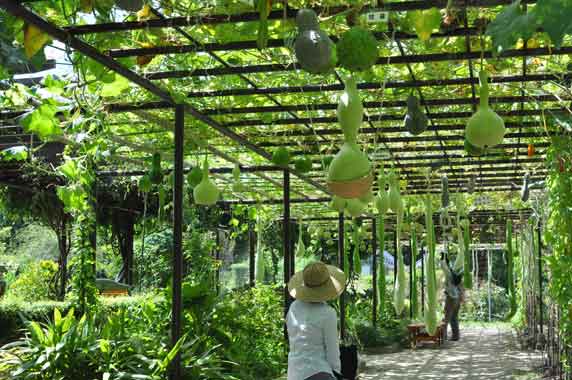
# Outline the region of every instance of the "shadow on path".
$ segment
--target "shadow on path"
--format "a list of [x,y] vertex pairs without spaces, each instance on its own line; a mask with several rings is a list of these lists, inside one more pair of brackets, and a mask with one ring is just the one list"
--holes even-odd
[[[359,357],[365,362],[366,367],[360,376],[360,380],[402,380],[409,379],[414,380],[511,380],[522,379],[521,375],[529,373],[542,364],[542,354],[538,352],[522,352],[517,346],[515,337],[513,332],[507,329],[491,328],[471,328],[462,330],[462,339],[456,343],[448,341],[440,348],[427,345],[421,346],[415,350],[405,350],[397,353],[373,355],[363,354]],[[539,377],[526,377],[526,379],[535,379]]]

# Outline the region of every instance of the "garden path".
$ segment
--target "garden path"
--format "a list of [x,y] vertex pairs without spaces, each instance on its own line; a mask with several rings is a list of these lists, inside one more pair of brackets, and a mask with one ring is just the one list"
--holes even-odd
[[541,375],[534,375],[534,369],[539,367],[542,363],[542,354],[538,352],[524,352],[519,349],[514,333],[510,329],[499,327],[463,328],[461,341],[457,342],[447,341],[442,348],[434,348],[429,345],[421,346],[415,350],[407,350],[395,353],[381,354],[361,354],[360,358],[365,362],[365,368],[360,376],[360,380],[501,380],[539,379]]

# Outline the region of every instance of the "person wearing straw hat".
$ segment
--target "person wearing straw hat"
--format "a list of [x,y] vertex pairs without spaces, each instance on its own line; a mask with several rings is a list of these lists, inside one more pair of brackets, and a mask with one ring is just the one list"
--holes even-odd
[[339,347],[336,311],[325,302],[338,298],[345,291],[346,277],[343,271],[333,266],[317,261],[306,266],[303,271],[295,273],[288,284],[289,293],[295,300],[291,305],[287,314],[286,323],[289,337],[290,351],[288,357],[288,380],[335,380],[334,372],[341,373],[340,351]]

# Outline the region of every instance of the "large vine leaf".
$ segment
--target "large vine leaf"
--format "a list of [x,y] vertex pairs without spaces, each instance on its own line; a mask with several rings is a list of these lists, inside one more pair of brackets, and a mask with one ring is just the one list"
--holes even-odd
[[504,8],[488,26],[486,32],[492,39],[494,52],[498,54],[502,51],[514,46],[521,37],[525,40],[530,38],[535,31],[536,27],[532,16],[524,11],[521,7],[520,1],[517,1],[512,4]]
[[28,58],[32,58],[51,40],[48,34],[33,25],[27,24],[24,27],[24,41],[25,53]]
[[408,20],[414,28],[416,33],[420,40],[425,41],[429,40],[433,31],[434,30],[439,28],[441,23],[441,16],[440,11],[436,8],[432,8],[427,10],[420,10],[412,11],[408,13]]
[[572,0],[538,0],[536,6],[531,13],[536,20],[536,22],[549,36],[551,40],[556,47],[560,47],[562,43],[564,35],[572,32],[572,25],[570,21],[572,18]]
[[43,104],[33,111],[25,115],[19,122],[26,131],[36,134],[40,139],[44,140],[54,136],[58,136],[63,134],[58,118],[56,117],[57,107],[52,104],[47,103]]

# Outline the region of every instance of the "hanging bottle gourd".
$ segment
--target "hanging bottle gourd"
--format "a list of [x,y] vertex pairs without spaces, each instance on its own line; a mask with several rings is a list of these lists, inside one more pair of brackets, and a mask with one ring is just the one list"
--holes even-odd
[[514,277],[514,262],[513,258],[514,254],[513,250],[512,233],[512,220],[507,218],[506,227],[506,253],[507,271],[507,275],[508,293],[510,301],[510,310],[506,318],[507,321],[511,319],[516,314],[517,308],[517,302],[515,290]]
[[407,99],[407,112],[404,119],[404,127],[410,134],[414,135],[418,135],[422,133],[427,130],[428,124],[428,119],[421,109],[419,99],[413,95],[409,95]]
[[479,72],[480,84],[480,105],[478,110],[468,121],[465,131],[465,137],[468,142],[475,147],[485,149],[495,146],[502,143],[505,133],[505,127],[504,122],[501,117],[492,110],[489,105],[488,74],[483,70]]
[[386,177],[384,171],[383,173],[383,168],[380,168],[380,171],[378,179],[378,195],[375,201],[375,205],[380,215],[385,215],[389,208],[389,195],[386,189]]
[[389,205],[392,211],[398,215],[403,212],[403,201],[400,194],[400,190],[399,179],[397,175],[392,172],[389,178]]
[[151,168],[149,172],[149,178],[151,182],[152,183],[158,185],[162,183],[163,179],[163,173],[161,167],[161,157],[160,153],[157,152],[153,154],[152,160],[152,164]]
[[314,74],[320,74],[327,73],[335,67],[337,60],[335,44],[332,42],[327,33],[321,30],[318,23],[318,18],[315,12],[310,9],[302,9],[297,12],[296,21],[298,29],[298,35],[295,41],[294,46],[295,54],[298,62],[303,69]]
[[296,247],[295,256],[298,257],[304,257],[306,254],[306,249],[305,244],[303,240],[303,227],[301,221],[299,223],[299,232],[298,241]]
[[349,251],[349,240],[347,236],[347,232],[345,234],[346,228],[344,228],[344,237],[343,235],[344,243],[344,255],[343,259],[344,271],[346,278],[350,278],[350,272]]
[[379,314],[381,318],[384,313],[385,304],[386,300],[386,292],[385,251],[385,234],[384,217],[381,213],[378,217],[377,231],[377,235],[379,243],[379,256],[378,279],[378,286]]
[[405,305],[406,282],[405,275],[405,268],[403,256],[400,241],[402,224],[403,222],[403,210],[397,211],[396,238],[396,247],[397,269],[398,269],[395,286],[394,287],[394,307],[397,315],[401,315],[404,309]]
[[187,176],[187,181],[191,188],[195,188],[201,182],[203,175],[201,168],[198,166],[194,167],[193,167]]
[[208,161],[205,156],[202,173],[203,176],[201,182],[194,188],[193,193],[194,199],[196,204],[203,205],[213,205],[219,200],[220,192],[214,183],[210,180],[209,175],[209,170]]
[[432,211],[431,200],[428,196],[425,200],[425,218],[428,253],[426,269],[427,293],[427,303],[424,318],[427,331],[433,337],[437,332],[437,286],[435,266],[435,236],[433,222],[433,216]]
[[367,156],[362,152],[357,144],[357,135],[363,119],[363,106],[357,90],[355,79],[351,77],[345,81],[345,90],[341,97],[337,110],[337,116],[344,134],[344,143],[339,151],[334,158],[329,166],[327,178],[327,183],[330,190],[333,194],[346,199],[359,198],[365,196],[371,188],[372,181],[371,168],[370,162]]
[[256,222],[256,245],[255,268],[255,279],[257,284],[261,284],[264,280],[265,276],[266,268],[264,253],[262,247],[262,237],[263,227],[261,218],[257,215]]
[[418,305],[417,282],[417,269],[416,265],[417,261],[417,254],[418,250],[417,245],[417,224],[412,222],[411,229],[411,256],[410,265],[412,266],[410,273],[412,274],[411,279],[411,296],[410,305],[412,312],[412,319],[416,319],[418,315]]
[[233,180],[232,187],[233,191],[238,192],[243,192],[245,191],[245,187],[240,178],[241,173],[239,164],[235,162],[235,165],[232,171]]
[[463,233],[463,242],[465,253],[464,274],[463,276],[464,286],[465,289],[472,289],[473,285],[473,259],[470,248],[470,225],[468,219],[463,219],[461,222],[461,226]]
[[442,208],[446,208],[448,207],[450,203],[449,190],[448,179],[447,175],[444,174],[441,178],[441,185],[442,189],[441,196],[441,200]]
[[296,159],[294,163],[295,169],[301,173],[305,174],[306,173],[310,172],[312,169],[312,160],[308,157],[301,157],[303,158]]
[[353,266],[355,275],[360,276],[362,269],[360,253],[361,236],[360,235],[360,227],[356,224],[354,224],[353,239]]

